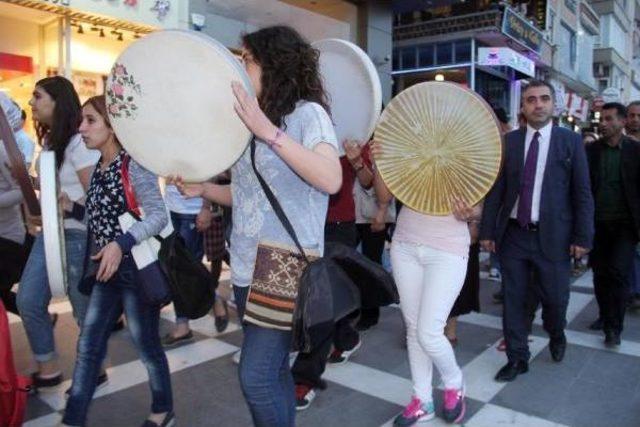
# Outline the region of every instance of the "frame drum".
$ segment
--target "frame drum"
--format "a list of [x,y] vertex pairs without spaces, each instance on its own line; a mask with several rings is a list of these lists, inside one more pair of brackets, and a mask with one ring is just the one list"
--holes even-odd
[[42,217],[42,229],[44,244],[47,273],[50,288],[53,297],[61,297],[66,295],[67,285],[66,262],[66,256],[64,236],[63,215],[58,200],[60,190],[56,170],[54,151],[42,151],[39,158],[40,198]]
[[107,108],[113,128],[121,143],[136,161],[159,176],[179,175],[189,182],[202,182],[230,168],[244,152],[252,136],[234,110],[235,97],[230,86],[232,81],[240,81],[249,93],[253,95],[253,88],[242,64],[228,49],[210,37],[193,31],[179,30],[165,30],[152,33],[131,44],[119,57],[113,67],[106,84]]
[[375,66],[367,54],[353,43],[339,39],[325,39],[313,43],[312,46],[320,51],[320,72],[322,76],[324,88],[328,95],[331,114],[339,144],[346,139],[354,139],[362,143],[366,143],[372,135],[381,110],[382,103],[381,82]]

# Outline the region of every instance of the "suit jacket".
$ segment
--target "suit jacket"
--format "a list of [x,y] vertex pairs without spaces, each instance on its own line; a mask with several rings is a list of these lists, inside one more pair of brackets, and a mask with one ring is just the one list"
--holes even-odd
[[[594,203],[590,185],[589,171],[584,147],[580,135],[566,129],[554,126],[551,131],[550,144],[542,185],[538,234],[543,255],[548,259],[554,261],[561,261],[569,258],[570,245],[576,245],[591,249],[594,232]],[[479,239],[495,241],[499,251],[507,227],[509,219],[518,197],[524,168],[526,128],[520,128],[505,135],[503,164],[498,178],[485,200]]]
[[[621,160],[622,184],[625,198],[632,217],[634,222],[636,233],[636,239],[640,234],[640,142],[627,136],[623,136],[621,143]],[[587,157],[589,165],[592,191],[593,191],[594,199],[600,183],[600,156],[606,144],[603,140],[598,140],[586,146]]]

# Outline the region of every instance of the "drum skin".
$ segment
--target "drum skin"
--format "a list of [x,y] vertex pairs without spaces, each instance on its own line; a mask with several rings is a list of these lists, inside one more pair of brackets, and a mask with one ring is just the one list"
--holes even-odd
[[423,213],[433,215],[449,215],[451,211],[451,199],[456,196],[472,206],[481,201],[492,187],[498,175],[502,159],[502,141],[497,119],[488,104],[476,93],[458,84],[446,82],[427,82],[412,86],[394,97],[382,114],[375,133],[375,139],[381,144],[382,152],[376,159],[376,164],[383,180],[393,195],[410,208]]
[[327,93],[329,100],[329,104],[338,142],[341,143],[345,140],[356,140],[360,143],[366,143],[372,135],[379,117],[382,103],[381,82],[375,66],[367,54],[355,44],[341,39],[325,39],[312,43],[313,47],[319,50],[320,54],[319,60],[324,89]]
[[108,78],[106,88],[107,108],[113,128],[120,142],[138,163],[160,176],[179,175],[189,182],[202,182],[230,168],[244,152],[252,136],[234,110],[235,99],[231,86],[232,81],[240,81],[249,93],[254,94],[249,78],[239,60],[225,47],[213,39],[200,33],[183,30],[166,30],[152,33],[131,44],[118,58]]

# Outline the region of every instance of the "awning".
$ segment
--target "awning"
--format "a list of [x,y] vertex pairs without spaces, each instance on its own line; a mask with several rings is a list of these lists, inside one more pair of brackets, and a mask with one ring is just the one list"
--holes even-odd
[[33,61],[31,57],[0,52],[0,81],[8,80],[26,75],[33,74]]

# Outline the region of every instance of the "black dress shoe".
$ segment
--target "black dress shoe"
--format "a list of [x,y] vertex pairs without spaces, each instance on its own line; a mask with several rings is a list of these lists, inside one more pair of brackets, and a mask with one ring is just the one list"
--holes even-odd
[[499,382],[510,382],[514,380],[519,374],[523,374],[528,372],[528,363],[523,361],[516,361],[512,362],[510,361],[499,370],[494,379]]
[[621,343],[620,333],[615,331],[607,330],[609,331],[605,331],[605,340],[604,342],[606,347],[616,347],[620,345]]
[[566,338],[567,337],[563,336],[560,338],[551,339],[549,343],[549,348],[552,358],[556,362],[561,362],[564,358],[566,347]]

